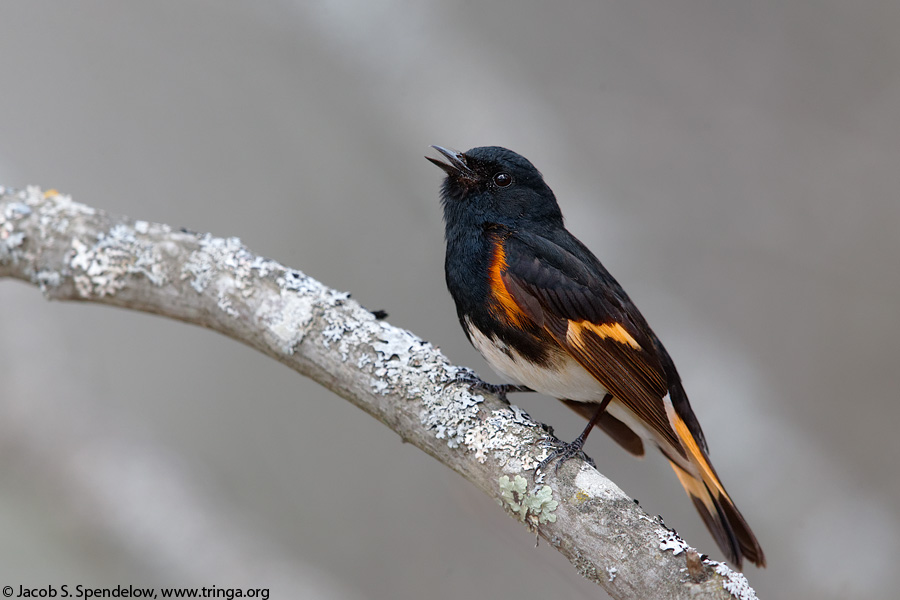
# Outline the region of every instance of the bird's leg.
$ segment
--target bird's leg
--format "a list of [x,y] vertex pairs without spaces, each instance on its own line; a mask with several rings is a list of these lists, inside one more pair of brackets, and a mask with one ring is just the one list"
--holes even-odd
[[557,461],[555,468],[555,472],[557,472],[561,464],[570,459],[580,454],[589,462],[593,465],[593,461],[585,455],[582,449],[587,438],[593,428],[599,420],[613,397],[611,393],[607,393],[601,402],[598,408],[580,435],[572,443],[564,443],[539,464],[535,470],[535,478],[543,468],[552,462]]
[[481,379],[471,370],[465,369],[457,373],[454,382],[467,385],[471,391],[479,390],[497,395],[502,400],[508,403],[507,394],[514,392],[532,392],[533,390],[525,386],[510,384],[491,384],[486,382]]

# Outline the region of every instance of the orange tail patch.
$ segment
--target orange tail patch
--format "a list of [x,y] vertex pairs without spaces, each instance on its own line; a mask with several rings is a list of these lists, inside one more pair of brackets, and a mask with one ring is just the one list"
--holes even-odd
[[677,476],[720,548],[734,565],[740,570],[744,557],[761,567],[765,567],[765,556],[754,534],[723,486],[705,454],[683,420],[672,409],[670,412],[675,430],[691,461],[697,468],[700,477],[687,471],[681,466],[670,460],[671,465]]

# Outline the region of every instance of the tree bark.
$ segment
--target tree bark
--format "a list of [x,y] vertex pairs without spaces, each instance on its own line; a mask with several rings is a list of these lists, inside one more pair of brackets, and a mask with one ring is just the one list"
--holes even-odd
[[[381,421],[406,440],[469,480],[569,559],[581,575],[599,584],[615,599],[756,598],[744,576],[713,560],[697,561],[695,552],[657,518],[649,516],[614,484],[581,459],[573,459],[533,481],[534,468],[547,454],[545,429],[517,408],[455,380],[467,370],[451,365],[440,351],[410,332],[381,321],[342,292],[335,291],[300,272],[251,253],[236,239],[175,230],[166,225],[114,216],[74,201],[68,196],[31,187],[21,191],[0,187],[0,277],[16,278],[38,285],[47,299],[89,301],[158,314],[213,329],[258,350],[322,384]],[[692,556],[690,571],[685,559]]]

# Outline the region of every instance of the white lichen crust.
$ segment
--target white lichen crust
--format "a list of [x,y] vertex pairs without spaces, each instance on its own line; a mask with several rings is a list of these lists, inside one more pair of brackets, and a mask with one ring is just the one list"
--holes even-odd
[[737,572],[731,569],[724,563],[704,559],[703,563],[712,566],[717,574],[721,575],[724,579],[723,586],[732,596],[741,600],[758,600],[755,591],[750,585],[743,573]]
[[[738,600],[758,600],[755,592],[743,574],[733,570],[725,563],[704,558],[701,562],[722,577],[722,587]],[[656,531],[660,541],[660,549],[664,551],[671,550],[675,556],[694,549],[689,545],[674,531],[664,527],[660,527]]]
[[87,243],[77,238],[73,239],[68,261],[78,293],[83,297],[112,295],[125,286],[129,276],[142,275],[155,285],[164,285],[167,281],[157,247],[147,240],[132,227],[118,223],[105,233],[101,233],[93,243]]
[[[68,278],[73,283],[79,297],[87,299],[114,295],[126,286],[131,277],[142,277],[154,285],[161,286],[168,283],[159,246],[153,242],[147,234],[166,234],[171,231],[167,226],[157,225],[152,232],[148,222],[142,222],[141,232],[132,225],[122,222],[113,224],[105,231],[89,231],[77,226],[83,219],[98,216],[98,211],[53,190],[43,193],[34,185],[13,193],[17,201],[5,203],[0,219],[0,262],[25,265],[24,273],[47,294]],[[67,236],[68,246],[56,248],[65,252],[56,269],[35,269],[33,265],[39,264],[39,256],[34,252],[60,236]],[[37,221],[27,229],[35,239],[32,244],[24,227],[31,218]],[[12,190],[3,189],[8,195]]]

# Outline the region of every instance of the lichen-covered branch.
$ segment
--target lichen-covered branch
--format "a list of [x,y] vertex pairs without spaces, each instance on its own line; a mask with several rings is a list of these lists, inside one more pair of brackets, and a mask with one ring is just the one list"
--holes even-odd
[[721,563],[700,559],[684,542],[657,518],[650,517],[615,485],[581,460],[569,460],[559,471],[533,481],[533,468],[546,455],[545,430],[519,409],[487,394],[475,394],[456,380],[462,369],[450,364],[440,351],[411,333],[379,320],[344,293],[335,291],[300,272],[251,253],[236,239],[175,230],[165,225],[113,216],[74,201],[68,196],[32,187],[21,191],[0,187],[0,275],[35,283],[48,299],[90,301],[154,313],[213,329],[261,351],[323,385],[380,420],[406,440],[461,474],[567,557],[582,575],[602,586],[615,599],[756,598],[745,578]]

